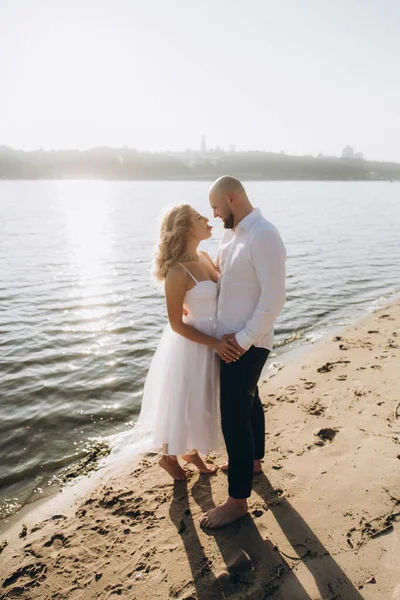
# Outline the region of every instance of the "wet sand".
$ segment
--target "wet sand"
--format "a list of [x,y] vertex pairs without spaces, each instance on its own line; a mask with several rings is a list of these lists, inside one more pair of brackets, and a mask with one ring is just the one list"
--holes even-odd
[[227,488],[226,476],[220,470],[215,476],[198,475],[194,468],[188,481],[173,483],[157,465],[157,455],[147,455],[139,465],[117,464],[92,475],[87,482],[70,488],[26,514],[18,515],[0,538],[0,598],[20,598],[48,600],[78,599],[87,600],[121,597],[139,600],[168,599],[195,600],[230,599],[315,600],[400,599],[400,300],[314,347],[311,352],[285,367],[261,386],[267,426],[264,473],[255,477],[248,516],[226,528],[215,532],[202,530],[197,522],[203,511],[224,499]]

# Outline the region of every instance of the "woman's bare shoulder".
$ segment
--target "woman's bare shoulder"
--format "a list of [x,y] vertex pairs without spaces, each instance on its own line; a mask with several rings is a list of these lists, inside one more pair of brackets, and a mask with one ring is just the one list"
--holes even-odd
[[187,273],[182,265],[183,264],[175,263],[169,267],[166,277],[166,281],[167,279],[172,280],[186,280],[187,277]]

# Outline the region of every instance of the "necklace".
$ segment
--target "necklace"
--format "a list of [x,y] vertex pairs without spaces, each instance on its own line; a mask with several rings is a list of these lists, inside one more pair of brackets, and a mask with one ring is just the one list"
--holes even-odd
[[186,262],[199,261],[200,258],[198,254],[196,253],[195,255],[191,256],[186,256],[182,257],[181,262]]

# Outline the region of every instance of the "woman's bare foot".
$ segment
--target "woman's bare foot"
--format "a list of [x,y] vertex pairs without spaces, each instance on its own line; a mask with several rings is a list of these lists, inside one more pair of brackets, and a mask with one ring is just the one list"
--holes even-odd
[[167,455],[163,455],[160,459],[158,463],[160,467],[167,471],[171,477],[175,480],[186,480],[187,474],[183,468],[182,468],[177,459]]
[[[254,468],[253,473],[256,474],[260,474],[262,471],[262,465],[261,460],[255,460],[254,463]],[[220,466],[220,467],[223,472],[227,472],[228,470],[229,464],[230,463],[226,462],[224,464]]]
[[209,465],[206,463],[204,461],[197,452],[194,454],[188,454],[182,455],[182,459],[189,463],[193,464],[198,468],[201,473],[210,474],[215,473],[218,468],[214,465]]
[[247,503],[247,499],[236,499],[228,497],[226,501],[222,504],[202,515],[200,519],[200,524],[201,526],[213,529],[221,528],[230,524],[246,515],[248,511]]

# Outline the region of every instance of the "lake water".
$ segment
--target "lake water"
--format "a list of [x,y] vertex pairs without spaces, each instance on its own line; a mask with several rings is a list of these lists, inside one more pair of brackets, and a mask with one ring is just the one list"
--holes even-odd
[[[138,415],[145,375],[166,319],[163,295],[150,278],[152,254],[157,238],[161,209],[179,203],[189,203],[211,218],[207,197],[208,182],[14,182],[2,181],[0,191],[0,516],[6,516],[39,494],[55,471],[85,455],[94,440],[127,431]],[[294,344],[311,342],[333,327],[358,317],[378,303],[391,300],[400,290],[400,185],[395,183],[335,182],[248,182],[246,186],[250,199],[279,229],[287,248],[287,304],[276,325],[277,355],[287,352]],[[212,239],[202,246],[214,256],[223,226],[216,220]]]

